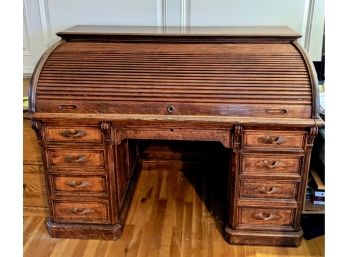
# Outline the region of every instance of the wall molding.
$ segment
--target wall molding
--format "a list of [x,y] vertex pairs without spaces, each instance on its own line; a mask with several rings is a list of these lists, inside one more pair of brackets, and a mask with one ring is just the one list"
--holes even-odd
[[181,26],[184,31],[186,27],[190,26],[190,22],[191,6],[191,0],[181,0],[181,11],[180,16],[181,14]]
[[38,0],[39,5],[39,9],[41,25],[42,30],[43,42],[44,46],[47,48],[51,45],[52,41],[52,32],[49,14],[47,0]]
[[30,29],[29,31],[28,17],[27,6],[24,0],[23,3],[23,27],[24,37],[23,44],[24,42],[23,49],[23,55],[26,56],[31,56],[32,54],[31,44],[29,34]]
[[168,12],[167,7],[168,5],[167,0],[157,0],[157,26],[159,27],[166,28],[167,26],[167,18]]
[[303,21],[302,29],[302,33],[303,37],[302,42],[303,47],[305,48],[308,53],[309,51],[311,41],[313,22],[314,12],[315,8],[316,0],[306,0],[305,7],[305,11]]

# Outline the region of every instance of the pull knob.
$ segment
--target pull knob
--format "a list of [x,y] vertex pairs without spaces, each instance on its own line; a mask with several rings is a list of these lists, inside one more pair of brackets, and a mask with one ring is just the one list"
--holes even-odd
[[74,214],[81,215],[91,214],[93,211],[92,209],[86,208],[74,208],[69,211]]
[[257,212],[259,213],[254,213],[254,218],[260,220],[268,221],[271,220],[275,220],[280,218],[282,217],[278,215],[271,212],[267,213],[268,212]]
[[69,138],[81,138],[86,136],[88,134],[84,131],[80,130],[64,130],[59,133],[62,137]]
[[254,191],[265,194],[272,194],[278,192],[280,189],[277,187],[272,186],[271,188],[267,189],[267,188],[263,186],[264,187],[257,187]]
[[71,163],[85,163],[87,161],[87,157],[85,155],[81,155],[77,156],[68,155],[65,157],[65,161]]
[[262,136],[264,137],[260,137],[256,140],[259,140],[257,141],[263,144],[271,144],[275,145],[273,144],[279,145],[285,142],[285,138],[278,136]]
[[[264,168],[273,169],[280,166],[282,163],[281,161],[277,161],[279,160],[269,162],[268,160],[263,160],[258,162],[257,161],[256,166],[259,168]],[[283,165],[284,167],[284,164]]]
[[61,104],[57,106],[58,110],[62,111],[67,110],[77,110],[78,108],[79,107],[75,104]]
[[73,188],[80,188],[87,187],[91,185],[91,183],[87,181],[67,181],[65,184]]
[[287,109],[277,108],[268,108],[270,109],[266,109],[266,113],[273,114],[287,114],[288,110]]

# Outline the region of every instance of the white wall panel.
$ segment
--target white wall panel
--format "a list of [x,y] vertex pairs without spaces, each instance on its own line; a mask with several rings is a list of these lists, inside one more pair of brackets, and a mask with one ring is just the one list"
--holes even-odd
[[53,42],[59,39],[54,33],[78,24],[83,25],[128,25],[151,26],[253,26],[271,25],[275,26],[287,25],[305,36],[301,41],[306,46],[313,60],[319,61],[322,44],[322,35],[324,20],[324,0],[202,0],[24,0],[23,21],[23,43],[24,73],[31,73],[40,56]]

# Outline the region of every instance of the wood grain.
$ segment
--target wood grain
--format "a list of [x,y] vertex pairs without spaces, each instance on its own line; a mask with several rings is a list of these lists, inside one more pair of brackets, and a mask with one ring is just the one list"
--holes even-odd
[[[217,141],[226,148],[217,156],[212,165],[203,164],[197,167],[195,160],[188,165],[160,166],[166,170],[180,166],[182,172],[175,178],[177,195],[173,203],[166,188],[168,181],[159,176],[152,187],[148,188],[141,202],[156,198],[156,205],[141,211],[144,229],[137,237],[138,252],[153,256],[160,255],[161,236],[156,231],[169,229],[163,236],[167,242],[171,234],[175,240],[166,246],[170,253],[192,253],[195,242],[190,235],[195,220],[191,217],[198,210],[193,203],[193,188],[212,213],[217,228],[229,243],[292,246],[299,246],[302,236],[300,219],[313,142],[321,122],[318,118],[317,91],[313,70],[303,50],[294,41],[300,36],[287,28],[192,28],[185,32],[173,30],[150,34],[153,28],[115,27],[103,27],[85,26],[58,33],[63,39],[44,54],[35,69],[31,83],[29,116],[42,151],[51,217],[47,225],[52,237],[98,239],[118,239],[124,227],[134,190],[137,173],[134,168],[154,168],[154,164],[138,166],[137,149],[142,140],[197,141]],[[73,186],[95,183],[95,188],[107,192],[103,195],[92,187],[88,196],[79,199],[80,194],[62,190],[62,194],[55,191],[57,174],[68,178],[66,182]],[[185,187],[184,174],[190,182],[197,169],[203,175],[211,168],[215,169],[214,176],[204,177],[211,184],[201,187]],[[211,230],[202,226],[203,251],[212,254],[212,247],[203,248],[212,240]],[[164,225],[168,204],[174,205],[174,227]],[[87,176],[105,176],[105,187],[98,186],[98,180],[81,181]],[[203,192],[207,189],[218,194],[209,199]],[[279,183],[279,187],[273,186],[269,179]],[[150,238],[154,241],[153,246],[145,243]],[[258,197],[270,193],[277,197]],[[79,177],[78,181],[72,181],[71,176]],[[266,172],[275,169],[274,175]],[[251,193],[255,186],[259,191]]]

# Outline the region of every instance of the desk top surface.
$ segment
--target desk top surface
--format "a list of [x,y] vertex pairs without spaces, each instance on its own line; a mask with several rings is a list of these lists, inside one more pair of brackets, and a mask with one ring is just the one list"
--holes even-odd
[[235,37],[290,37],[295,39],[302,36],[287,26],[251,26],[217,27],[219,26],[211,27],[174,27],[138,26],[115,26],[93,25],[77,25],[64,31],[56,33],[58,36],[85,35],[83,36],[100,35],[126,35],[149,36],[183,36],[188,37],[193,36],[208,37],[212,36]]

